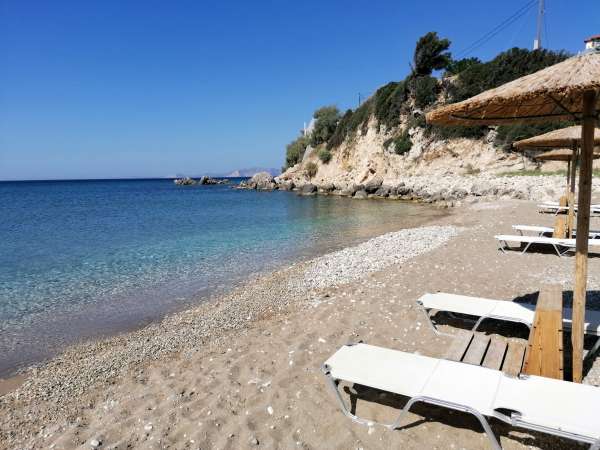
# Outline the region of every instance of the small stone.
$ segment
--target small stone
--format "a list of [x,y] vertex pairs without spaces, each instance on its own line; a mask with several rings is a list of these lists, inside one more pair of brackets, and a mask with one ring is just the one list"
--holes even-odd
[[267,411],[269,415],[273,415],[274,411],[272,407],[270,406],[268,406],[267,409]]
[[89,443],[90,447],[95,449],[100,447],[102,442],[97,439],[91,439]]
[[248,442],[249,442],[250,445],[257,446],[259,445],[259,441],[258,440],[255,436],[251,436],[251,437]]
[[148,432],[152,431],[153,427],[153,425],[152,424],[148,424],[144,426],[144,430],[147,432]]

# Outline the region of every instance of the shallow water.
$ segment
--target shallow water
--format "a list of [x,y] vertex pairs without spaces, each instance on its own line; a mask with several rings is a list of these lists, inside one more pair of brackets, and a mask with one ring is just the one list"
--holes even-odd
[[0,374],[49,355],[62,346],[80,339],[103,335],[141,325],[227,288],[251,274],[276,268],[283,264],[325,253],[387,231],[418,225],[429,218],[441,215],[439,211],[419,205],[385,201],[363,201],[334,197],[302,197],[286,192],[266,193],[234,190],[227,186],[180,187],[167,180],[103,180],[96,181],[0,182],[0,345]]

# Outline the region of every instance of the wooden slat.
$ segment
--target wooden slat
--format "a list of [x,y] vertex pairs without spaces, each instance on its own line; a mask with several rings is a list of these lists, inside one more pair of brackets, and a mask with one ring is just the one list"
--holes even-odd
[[482,362],[490,341],[490,337],[484,334],[477,333],[472,340],[470,345],[463,359],[463,362],[466,363],[478,365],[481,365]]
[[562,323],[562,289],[560,285],[555,284],[542,286],[536,307],[533,326],[530,333],[523,372],[527,374],[559,379],[563,379],[563,346]]
[[503,337],[495,334],[491,336],[490,343],[486,354],[483,361],[482,366],[492,369],[499,370],[501,369],[505,354],[507,349],[508,343],[505,337]]
[[502,371],[508,375],[514,377],[518,376],[521,371],[522,366],[526,348],[526,344],[524,342],[516,340],[509,340],[505,358],[504,363],[502,367]]
[[467,349],[473,338],[473,333],[462,330],[460,330],[456,335],[446,354],[445,358],[451,360],[458,361],[462,361]]

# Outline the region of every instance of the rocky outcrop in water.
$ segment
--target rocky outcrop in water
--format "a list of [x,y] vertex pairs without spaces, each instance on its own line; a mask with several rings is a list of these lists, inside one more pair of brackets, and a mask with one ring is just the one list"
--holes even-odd
[[230,180],[224,179],[218,179],[206,176],[204,176],[198,180],[188,177],[173,180],[176,185],[188,186],[197,185],[211,185],[228,184]]
[[277,188],[277,184],[275,183],[274,178],[270,173],[266,172],[261,172],[256,174],[250,179],[246,181],[242,181],[239,186],[240,188],[260,190],[271,191]]

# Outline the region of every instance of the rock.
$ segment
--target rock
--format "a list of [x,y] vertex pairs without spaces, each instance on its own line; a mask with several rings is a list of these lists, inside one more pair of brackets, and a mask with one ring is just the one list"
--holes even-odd
[[364,199],[368,198],[368,195],[366,191],[364,190],[360,190],[356,192],[353,197],[355,199]]
[[97,439],[91,439],[89,443],[90,447],[95,449],[100,447],[103,444]]
[[211,185],[228,184],[230,180],[224,179],[218,179],[207,176],[204,176],[200,179],[199,184],[202,185]]
[[173,184],[186,186],[193,185],[197,184],[197,181],[189,177],[185,177],[183,178],[175,179]]
[[267,172],[259,172],[252,177],[248,182],[248,184],[251,189],[262,190],[271,190],[275,189],[276,185],[274,181],[274,177]]
[[405,195],[409,194],[411,191],[411,189],[407,186],[405,186],[402,182],[402,184],[397,186],[396,191],[396,195],[402,196]]
[[278,186],[280,190],[289,191],[293,190],[295,186],[293,181],[289,180],[283,180],[278,183]]
[[314,185],[310,183],[306,183],[306,184],[302,186],[301,191],[301,195],[313,195],[316,193],[317,189],[318,188]]
[[383,182],[382,178],[376,176],[365,184],[364,189],[368,194],[372,194],[376,192],[381,186]]
[[387,197],[389,194],[390,196],[391,187],[389,186],[383,185],[376,190],[375,195],[381,197]]
[[324,193],[329,193],[333,191],[334,191],[335,187],[333,183],[324,183],[323,185],[319,186],[318,191]]
[[248,442],[249,442],[249,444],[253,446],[257,446],[259,445],[259,441],[258,440],[255,436],[251,436]]

